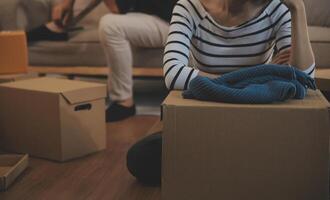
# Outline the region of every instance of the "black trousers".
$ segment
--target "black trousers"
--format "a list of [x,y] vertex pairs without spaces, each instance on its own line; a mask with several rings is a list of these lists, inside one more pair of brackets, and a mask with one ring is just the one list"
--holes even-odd
[[144,138],[132,146],[129,150],[127,154],[127,167],[131,174],[135,177],[142,183],[147,185],[156,186],[160,185],[161,181],[161,168],[162,142],[162,138],[161,131],[157,133],[153,134]]

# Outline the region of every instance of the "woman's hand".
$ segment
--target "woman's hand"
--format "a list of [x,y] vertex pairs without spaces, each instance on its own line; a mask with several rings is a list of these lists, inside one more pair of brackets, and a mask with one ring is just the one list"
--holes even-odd
[[279,53],[272,59],[271,64],[285,65],[289,65],[290,64],[291,50],[291,49],[284,51],[280,53]]
[[212,79],[217,78],[221,75],[219,74],[213,74],[201,71],[200,70],[198,75],[200,76],[207,77]]
[[52,19],[53,21],[60,20],[64,11],[64,9],[62,5],[60,4],[55,6],[54,6],[52,10]]

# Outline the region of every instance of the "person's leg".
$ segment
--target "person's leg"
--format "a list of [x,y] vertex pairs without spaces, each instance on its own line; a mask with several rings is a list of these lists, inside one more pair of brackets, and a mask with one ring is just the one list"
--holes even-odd
[[[132,87],[133,89],[132,71],[133,59],[131,45],[139,47],[150,47],[152,48],[163,47],[166,41],[169,26],[168,23],[155,16],[139,13],[131,13],[126,15],[110,14],[106,15],[101,19],[99,29],[100,39],[105,53],[108,66],[112,69],[108,79],[109,93],[111,101],[117,102],[115,109],[110,112],[110,121],[116,121],[131,115],[116,117],[120,111],[120,110],[134,106]],[[119,104],[122,107],[118,107]]]
[[160,185],[161,181],[161,176],[162,142],[162,138],[161,131],[157,133],[153,134],[144,138],[131,147],[127,154],[127,167],[130,172],[133,176],[137,178],[137,180],[144,184],[149,185],[156,186]]

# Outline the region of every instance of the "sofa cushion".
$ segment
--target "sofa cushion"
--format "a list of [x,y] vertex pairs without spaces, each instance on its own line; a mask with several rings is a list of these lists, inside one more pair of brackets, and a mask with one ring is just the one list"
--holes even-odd
[[304,0],[305,4],[308,21],[309,25],[318,26],[323,26],[330,27],[330,11],[329,13],[330,5],[330,0]]
[[[42,42],[38,42],[29,47],[29,57],[30,65],[35,66],[106,66],[105,56],[101,45],[97,42],[48,42],[44,41]],[[163,48],[133,48],[133,53],[134,67],[162,67],[162,60]]]
[[329,54],[330,50],[330,28],[322,27],[310,26],[309,29],[310,41],[311,39],[313,50],[315,55],[316,63],[318,68],[330,68],[330,58]]
[[24,11],[27,22],[28,22],[26,26],[26,30],[30,30],[41,25],[48,21],[49,21],[51,13],[51,8],[53,3],[52,0],[33,0],[31,1],[20,1],[21,3],[20,5]]
[[310,40],[313,42],[323,42],[330,43],[330,27],[326,27],[310,26],[309,29]]
[[17,25],[17,12],[19,8],[19,0],[0,0],[0,31],[3,30],[15,30],[18,28]]
[[85,26],[83,31],[76,31],[71,33],[70,36],[70,42],[76,43],[95,42],[95,43],[99,42],[99,37],[98,32],[96,28],[87,28]]
[[330,68],[330,58],[329,54],[330,50],[330,43],[324,43],[314,42],[316,43],[312,43],[312,47],[314,52],[316,63],[317,68]]

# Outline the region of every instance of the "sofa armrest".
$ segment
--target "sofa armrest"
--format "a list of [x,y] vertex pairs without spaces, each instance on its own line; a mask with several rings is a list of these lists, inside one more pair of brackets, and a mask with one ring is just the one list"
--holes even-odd
[[0,30],[15,30],[20,28],[18,22],[17,17],[18,19],[18,12],[19,8],[20,0],[0,0]]
[[56,0],[19,0],[21,1],[20,6],[21,6],[23,11],[24,11],[24,15],[26,19],[27,23],[25,29],[29,30],[47,22],[50,21],[51,17],[52,6]]
[[0,30],[16,30],[20,29],[29,30],[42,24],[50,20],[52,6],[59,0],[0,0]]

